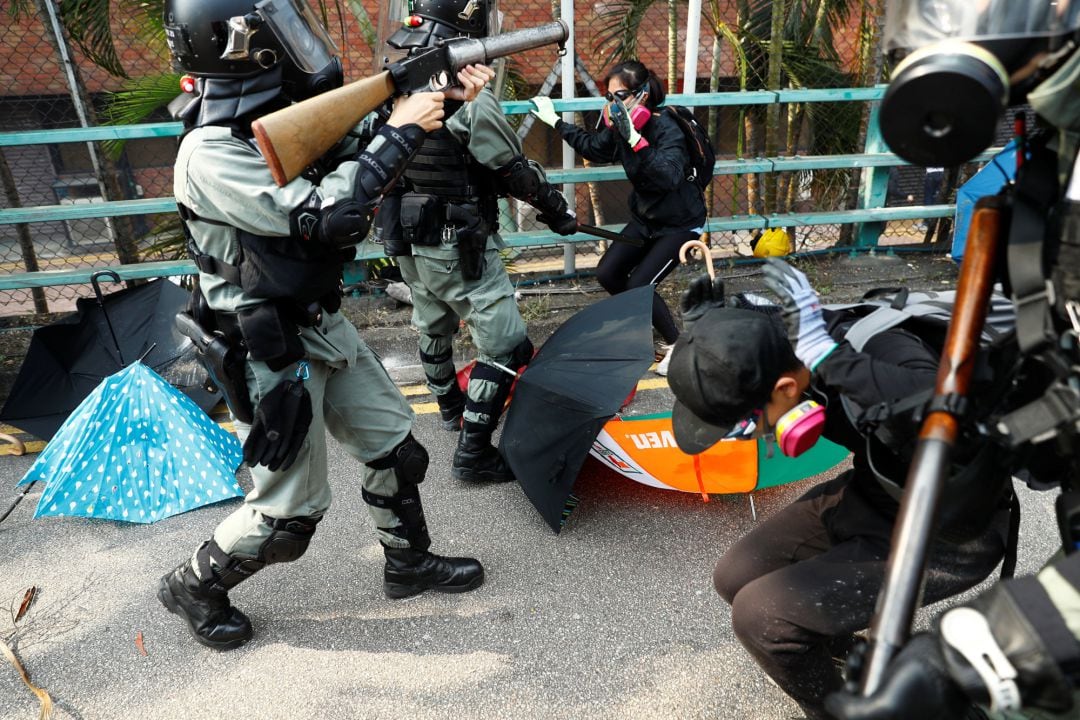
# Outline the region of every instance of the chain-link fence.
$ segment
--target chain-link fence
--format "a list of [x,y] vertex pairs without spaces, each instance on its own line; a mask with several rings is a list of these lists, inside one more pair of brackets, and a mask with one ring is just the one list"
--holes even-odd
[[[157,122],[170,120],[163,104],[178,92],[160,30],[161,0],[141,5],[143,12],[119,12],[106,0],[67,3],[50,0],[9,0],[4,6],[6,29],[0,37],[0,132],[93,126],[109,122]],[[772,2],[707,2],[698,51],[697,91],[778,90],[790,88],[859,87],[878,80],[875,0],[837,4],[851,9],[847,15],[825,12],[787,24],[781,57],[769,53]],[[162,137],[112,144],[78,142],[0,147],[0,209],[170,197],[176,138]],[[93,267],[183,257],[176,215],[164,214],[0,225],[0,264],[6,272]],[[695,108],[696,115],[710,130],[719,159],[860,153],[863,149],[868,104],[859,101]],[[578,96],[603,92],[603,74],[616,58],[637,57],[655,71],[667,88],[681,91],[687,7],[639,0],[609,0],[576,8]],[[842,169],[776,173],[726,174],[715,177],[708,197],[711,217],[852,209],[858,171]],[[371,52],[379,6],[374,0],[314,3],[341,47],[349,79],[367,75],[376,65]],[[503,98],[523,100],[542,91],[559,98],[557,56],[551,47],[514,56],[504,69]],[[577,184],[575,203],[582,222],[611,226],[628,221],[630,188],[626,180]],[[0,292],[0,315],[69,310],[75,297],[90,294],[86,285]],[[562,167],[562,145],[556,133],[519,115],[514,120],[532,125],[524,135],[526,153],[548,167]],[[505,30],[550,22],[558,4],[528,2],[503,5]],[[828,247],[844,239],[845,225],[811,225],[793,229],[796,250]],[[516,268],[561,270],[564,264],[562,247],[519,249],[511,260]],[[714,234],[711,241],[725,253],[749,255],[753,231]],[[508,230],[539,230],[532,210],[510,202],[503,217]],[[902,199],[920,205],[925,198],[916,169],[903,168],[898,173]],[[915,221],[889,223],[885,242],[922,242],[923,233]],[[603,243],[580,243],[574,249],[578,269],[594,266]],[[598,112],[579,114],[579,125],[596,127]],[[802,3],[789,3],[789,14],[803,13]]]

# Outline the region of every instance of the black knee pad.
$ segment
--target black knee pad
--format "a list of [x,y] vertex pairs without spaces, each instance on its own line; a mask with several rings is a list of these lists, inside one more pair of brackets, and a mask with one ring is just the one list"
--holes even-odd
[[392,468],[401,487],[418,485],[424,480],[429,463],[429,455],[425,448],[410,434],[388,454],[382,458],[366,463],[368,467],[379,470]]
[[319,516],[302,516],[290,518],[272,518],[263,514],[262,521],[272,529],[270,535],[259,548],[258,559],[266,564],[271,564],[295,561],[304,554],[316,529],[317,523],[323,518]]

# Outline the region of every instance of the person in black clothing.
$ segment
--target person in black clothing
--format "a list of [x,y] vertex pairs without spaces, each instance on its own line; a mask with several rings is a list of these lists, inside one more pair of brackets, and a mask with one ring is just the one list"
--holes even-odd
[[[714,571],[714,588],[731,606],[734,632],[765,672],[813,718],[825,717],[824,698],[844,685],[836,658],[844,658],[855,642],[854,633],[868,627],[883,578],[897,506],[898,487],[888,480],[902,482],[919,426],[907,415],[888,419],[888,437],[861,423],[865,410],[933,388],[940,356],[925,340],[899,326],[875,335],[858,352],[842,338],[855,319],[851,312],[825,312],[803,273],[773,257],[766,263],[766,282],[783,302],[772,314],[724,303],[721,281],[695,280],[683,298],[683,317],[688,327],[674,347],[668,380],[675,396],[673,433],[681,450],[698,454],[724,437],[748,438],[763,435],[783,453],[793,455],[811,445],[819,434],[851,450],[853,468],[817,486],[735,543],[720,559]],[[978,466],[983,502],[959,497],[948,483],[943,500],[943,522],[930,554],[923,603],[933,603],[973,587],[990,573],[1004,554],[1008,512],[1002,500],[1010,485],[1008,472],[987,462]],[[807,395],[821,407],[807,404]]]
[[[702,191],[689,179],[690,157],[683,132],[673,118],[658,109],[666,97],[657,76],[639,61],[626,61],[614,66],[605,79],[608,103],[603,112],[604,127],[594,133],[560,120],[547,97],[533,98],[535,116],[558,131],[566,142],[580,155],[593,162],[608,163],[621,162],[633,187],[629,200],[632,219],[622,232],[624,236],[645,241],[641,246],[618,242],[611,244],[599,262],[596,277],[610,295],[647,284],[657,285],[677,266],[679,250],[686,241],[698,238],[704,230],[706,210]],[[665,301],[657,293],[654,297],[653,326],[664,342],[670,345],[678,338],[679,330]]]

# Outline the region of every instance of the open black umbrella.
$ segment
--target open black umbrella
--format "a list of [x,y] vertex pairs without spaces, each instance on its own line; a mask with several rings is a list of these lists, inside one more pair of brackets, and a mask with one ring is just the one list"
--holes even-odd
[[615,295],[581,310],[552,334],[519,377],[502,434],[500,449],[529,499],[553,529],[558,533],[576,502],[570,491],[601,427],[616,413],[654,359],[651,320],[654,286],[648,285]]
[[198,363],[192,343],[174,328],[175,314],[186,306],[190,293],[163,278],[103,297],[98,282],[100,277],[107,276],[118,282],[120,278],[110,271],[101,271],[92,277],[96,298],[80,298],[76,304],[76,313],[34,332],[25,358],[0,415],[0,419],[44,440],[50,440],[70,413],[94,390],[103,379],[139,359],[188,396],[203,410],[209,410],[218,402],[220,394],[206,392],[201,383],[204,373]]

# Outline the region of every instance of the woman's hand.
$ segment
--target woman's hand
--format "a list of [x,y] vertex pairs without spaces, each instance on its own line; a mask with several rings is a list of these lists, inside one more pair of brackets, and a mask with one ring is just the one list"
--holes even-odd
[[406,96],[401,96],[395,99],[393,110],[387,124],[393,127],[400,127],[410,124],[417,124],[426,132],[431,132],[442,127],[442,119],[445,115],[444,106],[445,94],[441,92],[421,92]]
[[445,93],[446,100],[470,101],[476,98],[486,85],[495,78],[496,74],[492,68],[481,64],[467,66],[458,72],[457,76],[460,86],[447,89]]

